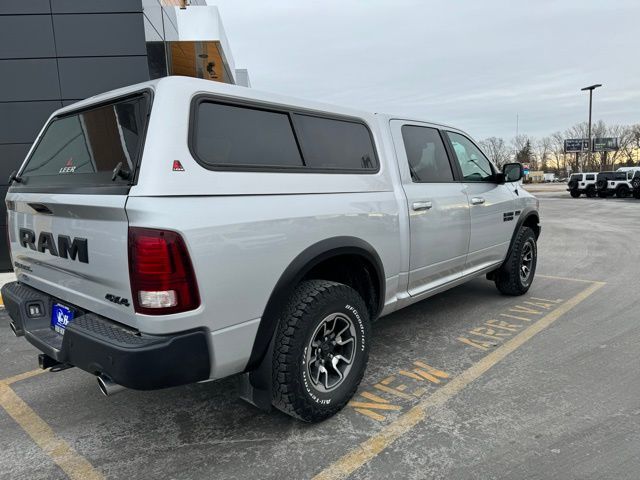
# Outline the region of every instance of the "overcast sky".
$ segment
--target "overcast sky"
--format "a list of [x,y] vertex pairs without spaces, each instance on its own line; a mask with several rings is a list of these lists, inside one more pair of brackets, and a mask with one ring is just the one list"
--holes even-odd
[[589,95],[580,88],[597,82],[605,85],[594,93],[594,120],[602,119],[608,123],[640,123],[640,0],[497,1],[491,0],[321,0],[207,0],[219,8],[238,68],[248,68],[254,88],[374,111],[407,115],[455,125],[480,139],[490,136],[513,137],[519,115],[519,132],[539,137],[587,120]]

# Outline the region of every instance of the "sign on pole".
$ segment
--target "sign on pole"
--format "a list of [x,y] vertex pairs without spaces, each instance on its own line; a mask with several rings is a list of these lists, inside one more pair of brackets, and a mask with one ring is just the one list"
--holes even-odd
[[593,152],[597,152],[616,151],[619,149],[619,138],[615,137],[609,137],[607,138],[595,138],[593,142]]
[[589,150],[589,139],[564,139],[564,153],[580,153]]

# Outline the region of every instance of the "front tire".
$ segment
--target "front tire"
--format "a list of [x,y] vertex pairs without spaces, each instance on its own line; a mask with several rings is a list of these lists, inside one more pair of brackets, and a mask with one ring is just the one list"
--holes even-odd
[[570,190],[570,194],[572,198],[576,198],[580,197],[581,193],[577,190]]
[[537,263],[537,245],[534,231],[528,227],[522,227],[518,232],[516,238],[509,254],[505,262],[496,273],[495,278],[495,285],[500,292],[506,295],[516,296],[525,294],[529,289],[534,279]]
[[617,188],[616,192],[616,196],[619,198],[626,198],[628,197],[630,192],[628,187],[626,185],[622,185]]
[[273,405],[281,411],[306,422],[317,422],[327,419],[343,408],[356,392],[364,373],[368,359],[371,328],[367,308],[361,296],[349,286],[335,282],[322,280],[308,280],[298,285],[283,312],[276,335],[273,362]]

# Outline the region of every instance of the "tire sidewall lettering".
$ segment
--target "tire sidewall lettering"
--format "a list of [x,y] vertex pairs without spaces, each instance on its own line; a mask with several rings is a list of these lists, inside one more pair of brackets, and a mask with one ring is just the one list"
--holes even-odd
[[360,351],[363,352],[366,348],[365,344],[366,338],[364,325],[359,313],[357,309],[349,304],[346,304],[344,308],[348,311],[352,312],[356,319],[361,336],[361,346]]
[[[330,406],[334,398],[335,394],[339,392],[349,382],[349,376],[345,379],[346,381],[335,390],[327,393],[319,392],[313,387],[307,371],[306,359],[309,346],[307,345],[303,348],[300,364],[302,383],[302,387],[312,401],[318,405],[325,406]],[[350,304],[344,304],[342,308],[334,308],[334,310],[342,310],[343,313],[355,320],[357,335],[360,346],[353,363],[361,362],[362,353],[366,348],[366,328],[358,309]]]
[[520,263],[521,265],[522,261],[522,257],[525,246],[528,242],[531,246],[533,258],[532,265],[532,271],[529,277],[525,283],[520,277],[518,272],[518,279],[523,288],[528,288],[532,284],[537,264],[537,246],[535,240],[525,237],[525,238],[520,247]]
[[316,403],[322,405],[330,405],[332,399],[330,398],[324,399],[320,398],[315,392],[315,390],[311,387],[307,372],[306,363],[306,358],[308,346],[304,348],[303,353],[301,365],[302,372],[303,386],[310,398]]

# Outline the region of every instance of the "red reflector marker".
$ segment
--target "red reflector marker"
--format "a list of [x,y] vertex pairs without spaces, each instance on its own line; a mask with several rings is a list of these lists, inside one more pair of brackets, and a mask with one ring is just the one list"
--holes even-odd
[[197,284],[190,257],[183,239],[177,232],[147,228],[129,227],[129,259],[130,279],[135,312],[153,315],[163,315],[182,312],[195,309],[200,305],[200,298]]

